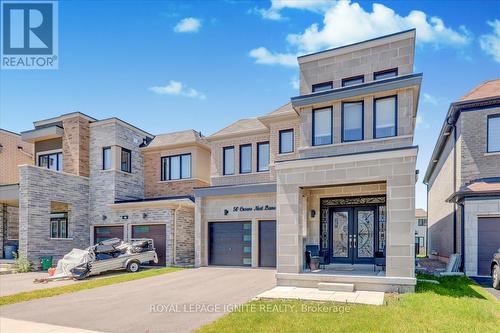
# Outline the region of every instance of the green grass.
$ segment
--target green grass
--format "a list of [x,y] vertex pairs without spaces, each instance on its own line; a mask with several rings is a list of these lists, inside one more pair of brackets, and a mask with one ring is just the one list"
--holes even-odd
[[[231,313],[212,323],[201,328],[199,332],[303,332],[464,332],[499,332],[500,322],[500,303],[494,297],[467,277],[439,277],[440,284],[417,283],[416,293],[400,295],[386,294],[385,305],[381,306],[357,305],[349,305],[338,303],[321,303],[298,301],[254,301],[245,305],[244,311]],[[328,311],[321,313],[311,311],[321,309]],[[431,276],[418,276],[429,279],[438,279]],[[302,306],[310,306],[307,312]]]
[[183,269],[179,267],[168,267],[164,268],[143,270],[136,273],[130,273],[113,276],[108,278],[94,279],[64,286],[50,288],[19,293],[0,297],[0,306],[12,304],[42,298],[50,297],[79,291],[130,281],[146,278],[177,271]]

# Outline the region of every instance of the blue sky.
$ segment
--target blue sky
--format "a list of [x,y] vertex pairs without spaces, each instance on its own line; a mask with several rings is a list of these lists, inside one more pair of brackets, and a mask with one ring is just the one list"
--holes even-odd
[[[294,58],[298,55],[402,30],[416,26],[418,38],[415,65],[415,72],[423,72],[424,76],[415,141],[420,147],[418,167],[423,175],[449,104],[483,81],[500,77],[500,1],[417,1],[341,2],[310,0],[286,2],[278,0],[253,2],[231,1],[61,1],[59,5],[59,70],[0,71],[0,127],[17,132],[32,128],[32,121],[75,111],[83,112],[97,118],[116,116],[154,134],[193,128],[207,135],[238,119],[262,115],[287,102],[291,96],[296,96],[297,69]],[[417,207],[426,207],[425,189],[420,180],[417,189]]]

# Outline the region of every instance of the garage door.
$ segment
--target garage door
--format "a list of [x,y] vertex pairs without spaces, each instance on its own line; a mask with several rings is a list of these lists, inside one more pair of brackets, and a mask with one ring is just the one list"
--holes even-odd
[[490,217],[486,218],[478,218],[478,275],[491,275],[490,266],[493,255],[497,250],[500,246],[500,217]]
[[251,222],[213,222],[209,224],[209,265],[216,265],[239,266],[251,266],[251,240],[252,236],[251,231]]
[[94,228],[94,243],[96,244],[104,240],[112,238],[118,238],[123,240],[124,236],[123,231],[123,226],[97,226],[95,227]]
[[153,239],[156,252],[158,256],[158,266],[166,266],[166,226],[163,224],[152,224],[150,225],[132,225],[132,238],[148,238]]
[[276,221],[259,221],[259,266],[264,267],[276,267]]

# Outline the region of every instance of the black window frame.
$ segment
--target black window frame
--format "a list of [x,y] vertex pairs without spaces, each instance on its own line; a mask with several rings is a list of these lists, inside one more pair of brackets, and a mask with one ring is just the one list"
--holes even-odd
[[[132,151],[128,149],[121,147],[120,156],[120,170],[124,172],[131,173],[132,171]],[[123,158],[123,152],[127,152],[128,154],[128,159],[127,163],[128,165],[128,169],[126,170],[124,170],[123,165],[124,167]]]
[[[314,109],[312,111],[312,146],[321,146],[333,144],[333,138],[334,132],[333,134],[334,129],[333,120],[333,108],[331,105],[330,107],[326,107]],[[330,123],[330,143],[317,144],[315,141],[315,112],[318,111],[324,110],[326,109],[330,109],[330,118],[331,116]]]
[[[38,155],[38,166],[41,167],[42,167],[40,162],[42,157],[48,157],[52,155],[56,155],[56,167],[55,171],[63,171],[63,165],[61,165],[61,159],[59,158],[60,156],[62,157],[63,156],[63,152],[61,151],[57,151],[59,152],[56,152],[41,154]],[[50,170],[54,170],[55,169],[50,169],[49,164],[48,162],[46,167],[43,168],[46,168]],[[64,158],[62,158],[63,162],[64,160]]]
[[[174,155],[162,156],[160,160],[160,180],[163,181],[184,180],[192,178],[192,153],[185,153],[183,154],[178,154]],[[171,160],[179,156],[179,177],[181,178],[176,178],[172,179],[172,175],[171,170],[172,164]],[[190,156],[190,168],[189,177],[183,177],[183,166],[182,157],[184,156]],[[168,160],[168,170],[165,170],[164,165],[164,160]]]
[[[110,170],[112,167],[112,151],[110,146],[106,147],[103,147],[102,150],[102,170]],[[108,168],[106,168],[105,163],[105,151],[106,151],[109,150],[110,154],[110,164]]]
[[[278,144],[279,146],[278,148],[279,154],[284,154],[293,153],[295,149],[294,139],[295,140],[294,130],[293,128],[291,129],[284,129],[279,131],[279,140]],[[288,133],[290,132],[292,133],[291,144],[291,151],[284,151],[283,152],[281,142],[282,144],[282,134],[284,133]]]
[[[263,142],[258,142],[257,145],[257,172],[265,172],[269,171],[270,153],[270,143],[269,141],[265,141]],[[260,169],[260,147],[263,145],[267,145],[268,147],[268,161],[267,168],[263,170]]]
[[[69,233],[69,221],[68,212],[51,212],[50,215],[50,221],[49,225],[50,231],[49,231],[51,240],[52,239],[66,239],[70,238]],[[57,222],[57,234],[54,238],[54,236],[52,232],[52,226],[53,222]],[[62,237],[61,226],[61,222],[66,224],[66,233],[65,237]],[[54,216],[51,216],[56,214],[64,214],[64,217],[52,217]]]
[[[378,80],[380,79],[376,77],[378,76],[383,75],[390,73],[395,73],[394,77],[397,77],[398,75],[398,67],[394,68],[378,71],[373,73],[373,81]],[[387,79],[389,78],[384,78]]]
[[[249,144],[245,144],[239,145],[239,173],[242,174],[247,174],[252,173],[252,159],[253,161],[252,155],[253,151],[252,150],[252,145],[251,143]],[[242,150],[243,148],[247,148],[249,147],[250,149],[250,170],[248,171],[243,171],[242,168]]]
[[427,226],[427,219],[423,218],[418,218],[417,221],[417,225],[420,226]]
[[[364,139],[364,125],[365,119],[364,110],[364,100],[357,100],[359,101],[354,101],[342,102],[341,105],[341,141],[342,143],[347,142],[352,142],[363,141]],[[361,103],[361,111],[362,115],[361,120],[361,139],[351,140],[346,140],[344,137],[344,122],[345,118],[344,113],[344,105],[347,104],[355,104],[357,103]]]
[[[356,84],[360,84],[364,83],[365,78],[364,75],[359,75],[357,76],[356,76],[345,78],[344,77],[341,81],[341,85],[342,87],[351,86]],[[357,83],[350,85],[345,85],[350,81],[358,80],[361,79],[361,83]]]
[[487,144],[486,145],[486,152],[489,153],[496,153],[500,152],[500,148],[499,150],[490,150],[490,140],[489,136],[490,128],[490,119],[495,118],[500,118],[500,114],[492,114],[487,116],[486,137]]
[[[235,147],[233,146],[226,146],[228,147],[223,147],[223,174],[224,176],[233,175],[235,174],[235,156],[234,158],[235,151]],[[229,150],[233,150],[233,168],[232,173],[227,173],[226,166],[226,151]]]
[[[333,81],[325,81],[327,82],[316,83],[318,84],[313,84],[311,88],[311,92],[313,93],[325,91],[333,89]],[[328,86],[331,88],[327,89],[324,89],[317,91],[315,89],[323,87],[326,87],[324,86]]]
[[[391,96],[387,96],[376,98],[373,101],[373,138],[376,139],[389,138],[398,136],[398,96],[396,95],[389,95]],[[395,133],[394,135],[378,137],[376,134],[376,127],[377,109],[376,107],[377,103],[375,103],[379,100],[385,99],[389,99],[390,98],[394,98],[395,108],[394,113],[395,113],[394,117],[395,123]]]

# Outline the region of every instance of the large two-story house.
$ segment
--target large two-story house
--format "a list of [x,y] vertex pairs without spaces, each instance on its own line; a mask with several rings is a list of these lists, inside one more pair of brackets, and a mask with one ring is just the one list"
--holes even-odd
[[[318,283],[347,283],[360,290],[412,291],[416,281],[414,275],[415,192],[417,147],[412,144],[422,75],[413,72],[415,29],[299,57],[300,75],[300,96],[292,97],[290,102],[272,112],[257,118],[239,120],[207,138],[211,148],[211,186],[196,189],[195,265],[277,266],[277,285],[318,287]],[[310,272],[306,267],[305,249],[316,247],[327,266],[320,272]],[[375,263],[383,263],[385,270],[372,271]]]
[[428,226],[429,230],[428,253],[431,257],[447,260],[451,254],[457,253],[461,255],[463,270],[469,276],[490,275],[492,257],[500,246],[500,79],[484,82],[450,105],[444,121],[424,178],[428,192]]

